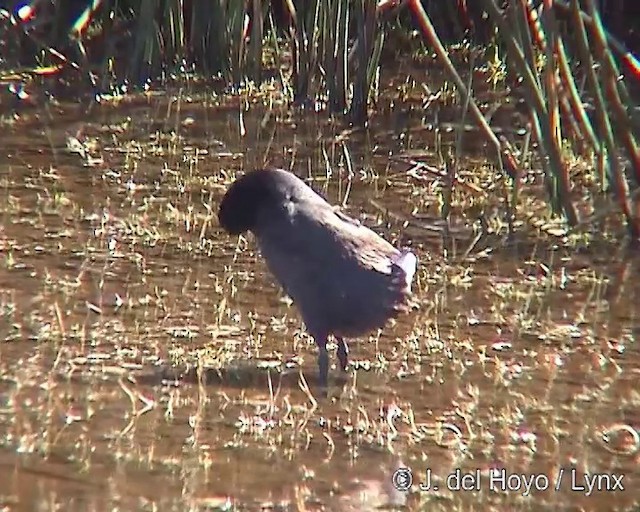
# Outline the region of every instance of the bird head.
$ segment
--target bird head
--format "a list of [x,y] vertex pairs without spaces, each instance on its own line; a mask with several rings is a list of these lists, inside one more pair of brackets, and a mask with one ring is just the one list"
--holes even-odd
[[254,231],[258,223],[260,215],[272,216],[281,210],[288,213],[294,200],[315,201],[320,198],[302,181],[290,172],[280,169],[271,168],[255,170],[247,173],[238,179],[230,186],[222,200],[219,208],[218,217],[220,226],[230,234],[235,235],[248,231]]
[[266,203],[274,200],[275,190],[273,183],[273,177],[269,170],[256,170],[248,173],[239,178],[229,187],[220,204],[218,215],[219,224],[228,233],[235,235],[251,230],[256,226],[258,213],[261,207]]

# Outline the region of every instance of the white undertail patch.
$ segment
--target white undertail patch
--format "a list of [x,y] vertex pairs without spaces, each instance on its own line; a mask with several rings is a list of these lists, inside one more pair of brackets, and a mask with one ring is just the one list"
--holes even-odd
[[411,290],[411,285],[417,269],[417,265],[418,261],[414,253],[407,249],[404,249],[399,256],[395,257],[392,262],[396,265],[402,269],[405,275],[405,280],[409,293]]

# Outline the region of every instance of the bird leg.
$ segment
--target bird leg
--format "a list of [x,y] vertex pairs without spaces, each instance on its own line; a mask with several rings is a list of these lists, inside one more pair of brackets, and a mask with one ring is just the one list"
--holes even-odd
[[343,371],[347,371],[348,361],[348,356],[349,352],[348,347],[346,343],[342,337],[336,337],[337,346],[337,356],[341,367]]
[[326,388],[328,384],[328,380],[329,358],[326,346],[327,340],[327,336],[317,336],[313,335],[314,339],[318,347],[319,352],[318,356],[319,384],[321,388]]

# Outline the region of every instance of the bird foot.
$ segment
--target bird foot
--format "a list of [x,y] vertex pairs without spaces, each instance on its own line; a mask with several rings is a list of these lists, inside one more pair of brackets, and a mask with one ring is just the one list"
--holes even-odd
[[341,337],[336,339],[338,345],[337,352],[337,356],[341,367],[343,371],[346,371],[348,366],[348,356],[349,352],[348,347],[345,341]]

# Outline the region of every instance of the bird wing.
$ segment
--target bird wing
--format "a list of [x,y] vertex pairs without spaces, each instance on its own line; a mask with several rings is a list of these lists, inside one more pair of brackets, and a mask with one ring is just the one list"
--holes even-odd
[[[289,294],[293,293],[292,288],[297,281],[302,281],[300,274],[305,274],[305,279],[316,279],[348,262],[355,263],[362,269],[368,269],[386,275],[392,274],[392,261],[400,254],[393,246],[362,224],[326,204],[291,201],[281,205],[276,209],[263,212],[263,220],[256,232],[263,254],[270,268]],[[342,276],[348,280],[348,275]]]
[[384,322],[400,304],[407,290],[403,268],[395,261],[402,256],[394,247],[365,226],[343,214],[337,214],[329,204],[288,201],[263,213],[263,220],[255,231],[262,254],[270,270],[289,296],[296,302],[310,331],[316,333],[326,332],[359,333]]
[[349,248],[352,255],[359,260],[362,266],[373,269],[384,274],[389,274],[391,271],[391,264],[398,255],[399,251],[383,238],[356,220],[339,211],[336,211],[334,217],[328,216],[326,220],[327,225],[335,232],[336,239]]
[[312,220],[320,223],[331,233],[337,244],[347,249],[349,257],[357,261],[361,268],[371,270],[384,275],[391,275],[394,279],[402,277],[406,290],[410,292],[412,283],[417,267],[417,258],[409,249],[398,250],[383,238],[362,224],[357,220],[350,217],[334,207],[331,212],[323,216],[313,216]]

